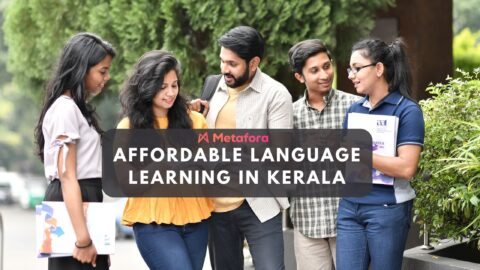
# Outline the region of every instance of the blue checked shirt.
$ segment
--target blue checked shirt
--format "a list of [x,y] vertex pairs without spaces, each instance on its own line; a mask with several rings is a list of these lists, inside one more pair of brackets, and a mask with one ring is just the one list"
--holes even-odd
[[[322,198],[313,197],[307,198],[300,197],[292,199],[290,210],[290,214],[293,225],[297,229],[304,235],[311,238],[327,238],[336,236],[336,220],[338,209],[339,198],[332,197]],[[328,95],[324,98],[326,105],[322,111],[319,111],[308,104],[307,93],[293,104],[294,123],[294,128],[303,129],[341,129],[346,112],[350,106],[361,98],[361,97],[346,93],[338,90],[332,89]]]

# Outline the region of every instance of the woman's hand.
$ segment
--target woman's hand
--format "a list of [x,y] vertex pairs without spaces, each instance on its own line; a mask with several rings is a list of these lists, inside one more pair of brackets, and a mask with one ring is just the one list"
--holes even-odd
[[[95,268],[96,262],[97,251],[91,240],[86,223],[84,208],[82,204],[81,190],[76,175],[76,144],[69,144],[62,147],[68,147],[68,152],[66,158],[64,159],[62,150],[59,151],[58,164],[58,170],[60,178],[62,193],[67,211],[70,217],[74,231],[76,235],[77,239],[73,253],[73,257],[83,263],[91,263]],[[62,136],[58,138],[62,140],[66,138]],[[63,164],[64,160],[66,164]]]
[[81,245],[76,243],[76,247],[74,249],[73,253],[73,257],[82,263],[91,263],[93,267],[96,267],[96,263],[97,251],[93,243],[87,244],[88,246],[85,247]]

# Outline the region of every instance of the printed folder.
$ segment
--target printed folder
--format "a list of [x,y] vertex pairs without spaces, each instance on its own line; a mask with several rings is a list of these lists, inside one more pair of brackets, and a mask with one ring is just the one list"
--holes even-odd
[[[36,250],[38,257],[52,257],[71,256],[75,246],[76,237],[64,202],[55,202],[45,201],[41,204],[36,206]],[[90,236],[96,248],[98,254],[113,254],[115,249],[115,212],[113,203],[92,203],[83,203],[84,211]]]
[[[386,115],[379,115],[355,113],[348,113],[348,129],[363,129],[369,132],[372,137],[372,152],[379,155],[392,157],[396,155],[396,151],[398,123],[398,117]],[[394,183],[394,178],[386,175],[375,169],[372,170],[372,180],[374,184],[393,185]]]

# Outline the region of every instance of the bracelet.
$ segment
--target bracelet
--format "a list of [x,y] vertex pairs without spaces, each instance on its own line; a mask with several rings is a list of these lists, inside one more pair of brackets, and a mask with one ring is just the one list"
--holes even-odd
[[93,242],[92,242],[91,238],[89,242],[89,243],[83,246],[79,246],[76,241],[75,243],[75,247],[80,249],[82,248],[86,248],[91,246]]

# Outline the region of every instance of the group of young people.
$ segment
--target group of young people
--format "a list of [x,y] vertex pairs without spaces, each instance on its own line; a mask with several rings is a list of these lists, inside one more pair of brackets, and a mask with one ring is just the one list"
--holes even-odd
[[[415,194],[409,183],[416,171],[424,138],[424,126],[422,113],[417,103],[411,99],[411,77],[403,43],[399,40],[389,44],[377,39],[362,40],[353,46],[348,73],[360,97],[333,89],[334,61],[327,47],[318,39],[305,40],[294,45],[287,54],[295,78],[306,86],[305,95],[294,103],[286,87],[263,72],[259,67],[264,55],[265,42],[260,33],[252,27],[238,26],[219,37],[221,78],[210,100],[187,100],[179,94],[182,83],[180,63],[171,52],[160,50],[148,51],[138,60],[119,95],[123,117],[117,127],[137,129],[193,129],[210,128],[233,129],[346,128],[348,112],[396,116],[399,120],[396,157],[387,157],[373,154],[372,167],[396,179],[393,186],[373,185],[372,191],[364,197],[346,198],[245,198],[128,198],[122,220],[123,224],[132,226],[139,251],[150,269],[202,270],[208,245],[213,270],[243,269],[243,245],[246,238],[256,269],[284,269],[284,248],[281,211],[289,207],[294,229],[294,243],[297,269],[369,269],[400,269],[404,247],[411,220],[412,202]],[[102,202],[100,129],[94,110],[88,102],[91,97],[101,92],[110,78],[109,69],[116,52],[111,45],[94,34],[80,32],[66,43],[46,90],[44,105],[35,132],[40,157],[44,163],[46,176],[50,181],[45,197],[45,201],[65,201],[77,239],[72,257],[49,258],[49,269],[108,269],[111,261],[107,255],[98,255],[90,237],[83,214],[82,202]]]

